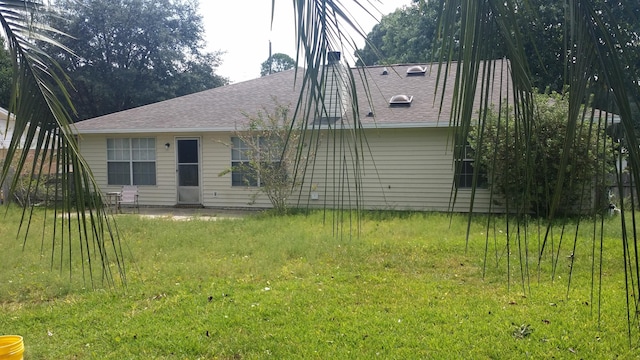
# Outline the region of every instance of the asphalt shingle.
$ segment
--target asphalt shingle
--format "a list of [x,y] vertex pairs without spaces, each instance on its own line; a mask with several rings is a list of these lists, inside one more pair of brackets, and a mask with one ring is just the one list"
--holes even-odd
[[[273,103],[274,97],[279,103],[295,105],[300,93],[302,70],[299,69],[296,83],[296,70],[290,70],[251,80],[204,91],[140,107],[86,120],[76,123],[77,133],[124,133],[149,132],[228,131],[234,130],[241,127],[246,120],[246,114],[255,114],[264,107],[269,108]],[[441,82],[436,89],[438,65],[419,64],[427,69],[424,75],[411,76],[407,75],[407,69],[417,64],[402,64],[389,66],[376,66],[354,69],[358,99],[360,120],[364,127],[421,127],[448,126],[453,96],[452,82],[455,77],[455,63],[450,69],[446,86]],[[410,106],[389,106],[390,97],[401,94],[413,96]],[[493,102],[498,103],[499,87],[496,82],[509,78],[497,76],[491,93]],[[507,73],[508,62],[496,62],[499,71]],[[370,97],[366,96],[365,88],[369,89]]]

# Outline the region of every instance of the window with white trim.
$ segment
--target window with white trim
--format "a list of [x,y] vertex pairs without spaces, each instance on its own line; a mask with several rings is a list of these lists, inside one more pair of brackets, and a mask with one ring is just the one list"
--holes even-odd
[[156,185],[156,151],[155,138],[107,138],[107,181],[108,185]]
[[[231,137],[232,144],[231,153],[231,168],[232,186],[249,186],[256,187],[264,185],[264,179],[261,179],[259,172],[252,163],[259,162],[261,168],[266,169],[266,167],[278,166],[281,162],[280,157],[281,151],[277,145],[271,146],[267,138],[260,137],[257,142],[257,146],[251,146],[247,144],[240,137]],[[258,155],[253,153],[258,151]]]
[[[461,151],[460,156],[456,161],[456,171],[455,184],[458,189],[472,188],[473,184],[475,161],[472,147],[467,143]],[[478,169],[477,188],[487,188],[487,179],[486,172],[483,168]]]

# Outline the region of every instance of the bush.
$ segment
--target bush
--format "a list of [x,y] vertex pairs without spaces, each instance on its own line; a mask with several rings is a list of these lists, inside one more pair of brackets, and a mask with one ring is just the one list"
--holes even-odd
[[274,109],[270,110],[265,107],[255,115],[244,114],[247,118],[247,125],[234,133],[237,144],[227,144],[231,149],[238,152],[238,158],[243,160],[235,163],[232,167],[221,172],[219,176],[230,174],[240,178],[245,186],[256,188],[250,199],[250,203],[254,203],[259,195],[266,195],[272,205],[274,212],[278,214],[286,214],[289,210],[289,200],[295,190],[299,187],[305,168],[304,166],[296,166],[296,161],[303,163],[315,155],[307,150],[301,136],[302,132],[291,116],[290,106],[281,104],[274,99]]
[[23,175],[18,180],[16,187],[13,192],[13,198],[20,206],[43,205],[47,206],[62,199],[62,193],[55,176],[43,175],[39,180],[27,175]]
[[[598,121],[578,121],[575,137],[567,138],[568,117],[569,104],[565,97],[556,93],[548,95],[538,94],[534,95],[534,117],[529,124],[521,119],[513,120],[514,110],[504,107],[499,115],[494,111],[489,112],[483,130],[474,129],[471,134],[471,145],[475,152],[480,163],[487,171],[491,189],[496,193],[504,196],[512,210],[516,209],[522,213],[532,213],[539,216],[547,216],[552,209],[555,190],[562,175],[562,190],[555,212],[560,214],[573,213],[587,209],[592,210],[596,204],[592,204],[591,196],[597,184],[597,179],[603,179],[602,169],[609,173],[612,169],[612,150],[610,145],[605,146],[606,136],[603,128],[598,127]],[[571,142],[566,166],[561,169],[562,158],[567,140]]]

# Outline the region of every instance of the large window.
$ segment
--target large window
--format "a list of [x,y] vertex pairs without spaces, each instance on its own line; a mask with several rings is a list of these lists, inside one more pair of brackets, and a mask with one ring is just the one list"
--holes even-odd
[[260,169],[256,169],[253,164],[259,163],[262,171],[271,174],[267,177],[273,176],[274,170],[280,163],[280,157],[281,151],[277,141],[268,141],[268,139],[261,137],[254,142],[249,144],[238,137],[232,137],[231,161],[232,171],[232,186],[263,186],[266,180],[264,176],[260,176]]
[[[467,143],[460,151],[456,160],[456,174],[455,181],[457,189],[472,188],[473,182],[475,162],[472,153],[472,147]],[[482,168],[478,169],[477,188],[487,188],[487,179],[486,172]]]
[[108,185],[156,185],[156,147],[154,138],[111,138],[107,140],[107,163]]

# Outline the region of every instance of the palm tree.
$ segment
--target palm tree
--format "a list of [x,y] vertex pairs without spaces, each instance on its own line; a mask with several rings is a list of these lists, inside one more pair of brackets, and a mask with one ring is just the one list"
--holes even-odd
[[[46,1],[26,0],[22,1],[3,1],[0,5],[0,25],[6,38],[14,70],[12,93],[8,109],[9,115],[15,122],[14,135],[7,150],[0,175],[0,185],[8,181],[10,172],[27,175],[27,193],[43,187],[45,182],[51,183],[49,197],[55,199],[55,208],[44,215],[43,227],[48,224],[52,227],[51,252],[52,266],[59,261],[61,269],[67,262],[71,270],[72,257],[82,263],[83,277],[93,284],[98,275],[106,284],[115,284],[116,280],[125,281],[125,271],[118,234],[103,205],[102,199],[89,168],[81,156],[73,133],[71,115],[74,111],[67,92],[68,80],[52,58],[41,50],[44,44],[63,47],[50,36],[56,32],[47,25],[49,9]],[[36,223],[34,204],[24,207],[19,231],[25,238]],[[21,178],[16,175],[10,183],[10,194],[15,190]],[[112,273],[112,268],[116,268],[119,278]],[[29,147],[34,149],[30,155]]]
[[[486,60],[505,58],[510,67],[513,86],[503,92],[513,100],[514,112],[505,120],[524,128],[525,135],[533,124],[535,111],[529,59],[525,51],[525,40],[532,35],[521,30],[523,16],[535,17],[534,1],[506,0],[439,0],[439,29],[441,48],[435,50],[438,76],[445,84],[451,66],[456,66],[454,110],[450,123],[455,126],[454,142],[466,141],[472,126],[483,128],[488,106],[482,101],[478,112],[474,107],[477,84],[490,84],[493,73]],[[628,156],[632,179],[640,179],[640,148],[635,135],[632,111],[640,100],[638,80],[630,76],[629,69],[633,67],[631,53],[638,44],[638,34],[627,31],[614,14],[637,6],[633,0],[610,2],[595,0],[564,0],[563,26],[565,47],[563,63],[565,68],[565,84],[568,88],[569,115],[566,138],[571,140],[580,128],[589,128],[593,123],[611,123],[611,113],[615,112],[621,121],[621,133]],[[346,53],[353,52],[353,39],[346,34],[355,31],[356,36],[364,36],[356,20],[351,17],[349,9],[360,8],[375,13],[375,2],[370,0],[349,0],[349,8],[340,0],[295,0],[294,5],[299,56],[298,65],[305,67],[305,75],[300,80],[303,90],[296,119],[305,119],[328,110],[323,106],[322,83],[332,76],[323,69],[329,50],[342,50]],[[623,258],[626,270],[629,331],[631,335],[633,321],[637,321],[638,297],[640,293],[640,267],[634,206],[638,205],[632,201],[629,205],[632,211],[626,217],[624,206],[621,215]],[[551,208],[546,218],[530,222],[526,212],[516,212],[516,226],[512,227],[511,239],[521,240],[516,234],[523,227],[540,226],[541,240],[540,258],[546,252],[563,182],[563,173],[559,172]],[[346,131],[351,140],[340,143],[350,148],[334,150],[352,156],[354,182],[358,183],[358,165],[366,148],[366,140],[358,129],[358,103],[353,95],[352,131]],[[345,73],[342,81],[355,91],[355,83],[362,80],[357,71]],[[566,140],[560,168],[566,168],[572,143]],[[522,264],[523,290],[526,286],[527,264]],[[608,147],[623,148],[613,143],[601,143],[603,153]],[[593,99],[599,99],[601,111],[584,111],[598,106]],[[527,158],[531,152],[521,141],[522,151]],[[594,245],[599,240],[595,231],[598,220],[594,218]],[[640,182],[635,181],[634,194],[640,193]],[[594,268],[598,267],[598,256],[594,256]],[[451,197],[455,200],[455,189]]]

